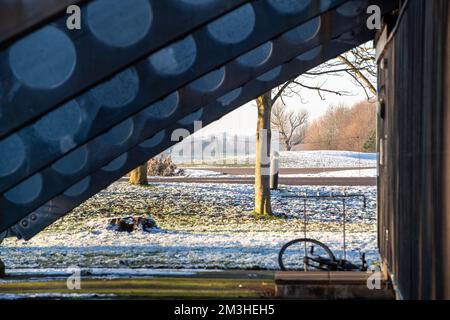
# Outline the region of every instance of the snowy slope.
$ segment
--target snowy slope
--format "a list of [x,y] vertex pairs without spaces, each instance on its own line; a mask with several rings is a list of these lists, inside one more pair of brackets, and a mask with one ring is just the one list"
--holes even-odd
[[360,169],[356,170],[344,170],[324,172],[311,174],[282,174],[279,176],[284,177],[290,177],[292,178],[297,177],[301,178],[302,177],[376,177],[377,175],[377,170],[375,169]]
[[[376,167],[377,157],[375,153],[362,153],[347,151],[284,151],[280,153],[280,166],[286,168],[318,168],[329,167],[333,168],[364,167]],[[193,161],[192,164],[200,165],[201,164],[210,165],[214,166],[216,162],[219,167],[221,162],[230,165],[238,164],[243,165],[254,164],[255,159],[255,155],[252,154],[247,156],[227,157],[224,159],[217,159],[207,162]],[[184,164],[190,164],[185,162]]]
[[[286,199],[286,195],[364,194],[368,198],[367,207],[363,208],[361,198],[350,199],[347,206],[349,256],[358,261],[358,249],[365,251],[370,261],[378,260],[376,245],[376,187],[292,187],[273,193],[273,208],[276,213],[285,217],[266,221],[255,219],[251,213],[253,206],[253,187],[245,185],[213,185],[168,183],[155,185],[145,188],[132,186],[125,182],[118,182],[106,189],[47,230],[28,242],[8,239],[1,246],[0,257],[10,269],[37,268],[66,268],[73,265],[86,268],[134,268],[251,269],[277,269],[277,253],[282,245],[288,241],[303,236],[303,199]],[[307,204],[308,228],[307,236],[321,240],[332,248],[338,256],[342,254],[342,201],[338,199],[326,201],[309,200]],[[148,214],[152,214],[160,229],[150,232],[119,233],[106,229],[105,220],[110,217]]]
[[292,151],[290,152],[280,152],[280,158],[281,166],[289,168],[306,168],[329,167],[334,168],[357,167],[376,167],[376,154],[372,153],[362,153],[346,151]]

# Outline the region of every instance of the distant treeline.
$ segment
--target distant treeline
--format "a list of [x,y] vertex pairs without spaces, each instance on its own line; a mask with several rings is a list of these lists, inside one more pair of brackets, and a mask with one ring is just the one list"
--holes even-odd
[[361,152],[376,152],[376,104],[368,101],[363,101],[350,107],[343,105],[330,106],[326,113],[322,116],[309,124],[302,149],[313,150],[341,150]]

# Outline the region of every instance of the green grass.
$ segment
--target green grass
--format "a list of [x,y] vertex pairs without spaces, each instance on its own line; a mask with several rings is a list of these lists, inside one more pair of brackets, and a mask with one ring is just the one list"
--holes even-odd
[[257,213],[257,212],[253,210],[254,211],[250,211],[250,213],[255,219],[256,220],[264,220],[269,221],[274,220],[283,219],[282,217],[271,214],[265,214]]
[[122,298],[133,299],[179,299],[216,298],[228,299],[239,298],[264,298],[273,296],[274,292],[274,282],[270,279],[222,279],[200,278],[154,278],[152,279],[114,279],[110,280],[86,279],[81,281],[81,289],[73,291],[67,289],[65,281],[47,281],[17,282],[0,283],[0,294],[53,294],[57,293],[64,294],[114,294],[118,299]]

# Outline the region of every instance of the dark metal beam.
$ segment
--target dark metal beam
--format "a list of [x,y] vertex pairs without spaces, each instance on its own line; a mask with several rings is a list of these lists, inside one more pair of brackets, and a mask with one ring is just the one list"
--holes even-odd
[[[89,92],[76,98],[72,103],[62,106],[42,117],[38,123],[25,127],[12,136],[0,142],[0,153],[5,153],[14,140],[18,141],[17,146],[25,150],[20,159],[11,160],[11,170],[5,168],[0,176],[0,194],[57,160],[64,155],[89,141],[95,135],[90,128],[97,128],[97,131],[105,131],[113,126],[102,117],[98,116],[99,107],[93,98],[98,90],[94,89]],[[366,18],[366,13],[355,16],[343,16],[335,11],[331,11],[306,23],[291,32],[286,33],[272,41],[267,42],[255,51],[247,55],[232,61],[223,67],[223,79],[218,77],[219,81],[223,80],[215,89],[207,92],[195,90],[190,86],[186,86],[178,91],[179,104],[169,117],[156,117],[148,123],[149,130],[158,130],[177,117],[190,113],[190,109],[199,105],[206,105],[214,99],[227,92],[233,87],[239,86],[252,79],[255,75],[262,74],[304,52],[359,25],[363,25]],[[131,85],[127,82],[130,77],[124,77],[122,82],[119,75],[116,87],[110,87],[109,95],[113,97],[116,90],[120,92],[120,86],[126,87]],[[147,87],[141,86],[140,91],[149,91]],[[127,108],[134,109],[136,104],[131,103]],[[129,76],[133,73],[125,73]]]
[[[190,1],[168,1],[140,0],[114,1],[96,0],[83,7],[83,25],[81,30],[68,31],[64,17],[22,39],[0,53],[0,138],[14,131],[79,94],[134,63],[132,76],[137,87],[152,88],[152,90],[140,90],[133,100],[135,108],[129,106],[130,101],[121,96],[111,103],[116,108],[107,108],[104,101],[98,101],[99,115],[105,123],[113,125],[186,84],[276,36],[334,8],[349,0],[328,0],[291,2],[275,0],[234,0],[194,3]],[[247,3],[202,27],[197,26],[233,7],[238,3]],[[125,94],[134,89],[129,82],[128,88],[118,88],[115,92]],[[102,131],[93,127],[86,130],[95,135]],[[148,57],[153,52],[164,45],[168,47]],[[122,12],[128,12],[128,18],[123,21]],[[189,37],[181,39],[184,33],[190,33]],[[180,40],[173,44],[175,35]],[[349,10],[342,8],[344,15]]]
[[[207,100],[199,100],[198,96],[207,96],[208,93],[203,90],[191,90],[200,83],[196,82],[186,89],[188,99],[184,102],[182,101],[183,108],[176,110],[177,103],[172,113],[172,107],[166,103],[174,103],[170,100],[156,106],[152,106],[133,117],[123,122],[112,130],[64,157],[59,161],[40,173],[32,176],[0,197],[0,229],[12,225],[28,213],[32,211],[93,171],[99,168],[113,158],[135,145],[161,128],[160,122],[164,125],[189,114],[197,105],[205,105]],[[295,41],[287,45],[283,42],[293,34],[289,33],[279,39],[280,50],[274,52],[286,52],[288,56],[279,55],[286,60],[277,61],[278,55],[266,67],[273,68],[282,63],[291,59],[312,47],[306,45],[301,46]],[[350,19],[340,17],[325,19],[330,20],[336,24],[323,24],[329,29],[333,27],[338,30],[338,25],[347,19],[346,23],[341,25],[355,27],[355,23],[365,28],[365,14]],[[231,68],[223,70],[223,76],[229,71],[231,81],[227,89],[234,87],[238,84],[239,75],[244,74],[239,68],[233,73]],[[275,68],[260,77],[260,81],[269,81],[280,72],[280,68]],[[165,122],[161,118],[155,115],[154,111],[159,112],[161,108],[169,109],[170,113]],[[262,69],[258,72],[254,71],[250,73],[253,78],[267,71]],[[225,81],[220,77],[216,80],[219,87]],[[206,79],[207,86],[215,82],[210,78]],[[215,99],[221,96],[214,92],[210,96]],[[313,42],[311,44],[320,45],[321,41]],[[321,34],[319,28],[314,33]],[[345,26],[341,32],[348,31]],[[317,50],[311,53],[320,54]],[[351,39],[352,35],[346,35]],[[219,93],[224,95],[225,91]]]
[[73,4],[80,5],[88,0],[4,0],[0,0],[0,48],[7,42],[11,41],[16,38],[21,36],[25,33],[50,21],[60,14],[65,13],[67,7]]

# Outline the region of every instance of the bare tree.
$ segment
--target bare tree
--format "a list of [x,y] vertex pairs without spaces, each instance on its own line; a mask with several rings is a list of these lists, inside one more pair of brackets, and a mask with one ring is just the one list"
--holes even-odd
[[345,128],[351,115],[351,110],[343,105],[330,105],[326,113],[318,119],[313,122],[308,130],[305,142],[315,150],[338,150],[343,138],[343,128]]
[[286,151],[291,151],[293,147],[302,143],[305,138],[308,121],[309,113],[305,110],[287,110],[285,106],[279,101],[272,107],[271,124],[272,130],[277,130],[283,143],[285,147]]
[[345,72],[353,79],[355,83],[365,91],[368,101],[373,96],[377,96],[377,92],[375,84],[377,77],[377,68],[375,50],[371,41],[367,43],[355,48],[344,54],[339,56],[338,59],[342,64],[348,68]]
[[256,102],[258,111],[257,121],[256,144],[255,171],[255,199],[254,214],[260,217],[271,216],[272,214],[270,191],[270,177],[269,173],[270,167],[270,146],[271,137],[270,116],[273,103],[272,92],[270,91],[257,98]]
[[377,94],[376,83],[377,71],[375,53],[372,42],[368,42],[316,67],[313,69],[304,73],[298,77],[289,81],[284,84],[279,86],[274,91],[281,92],[280,98],[285,105],[285,97],[298,97],[303,104],[309,103],[303,98],[302,93],[306,90],[310,90],[315,91],[322,100],[326,100],[328,95],[337,96],[352,96],[356,93],[345,90],[336,90],[335,88],[328,86],[325,77],[349,77],[353,83],[363,90],[369,100]]
[[[257,134],[266,129],[270,130],[271,116],[271,110],[273,105],[280,99],[285,106],[284,98],[295,95],[300,98],[302,103],[308,103],[302,97],[301,90],[315,90],[321,99],[325,101],[327,93],[339,96],[351,96],[352,92],[344,90],[338,90],[328,87],[325,81],[320,82],[320,77],[324,75],[341,77],[346,76],[350,76],[356,84],[360,86],[364,91],[368,100],[376,94],[376,89],[375,82],[377,71],[375,60],[375,52],[372,41],[365,44],[350,51],[311,70],[296,78],[289,81],[258,98],[256,101],[258,108]],[[270,179],[265,179],[262,175],[264,172],[262,164],[258,159],[258,155],[263,149],[269,152],[266,157],[270,155],[270,140],[266,140],[266,147],[258,146],[257,140],[257,155],[255,163],[255,214],[262,215],[271,214],[271,209],[265,212],[265,208],[270,208]],[[260,203],[266,203],[261,207]]]

